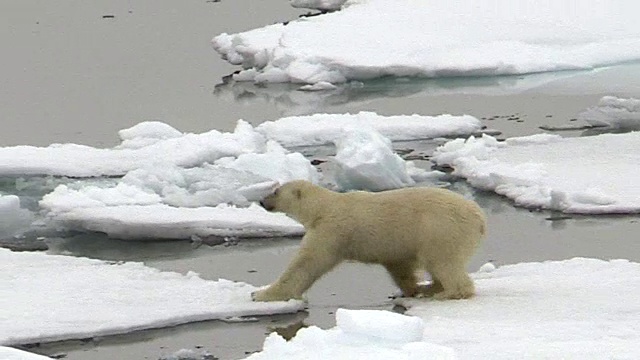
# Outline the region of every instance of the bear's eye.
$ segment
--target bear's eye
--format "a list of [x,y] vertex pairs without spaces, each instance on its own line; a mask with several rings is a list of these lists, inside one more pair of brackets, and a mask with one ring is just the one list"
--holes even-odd
[[274,191],[274,195],[278,195],[280,189],[279,188]]

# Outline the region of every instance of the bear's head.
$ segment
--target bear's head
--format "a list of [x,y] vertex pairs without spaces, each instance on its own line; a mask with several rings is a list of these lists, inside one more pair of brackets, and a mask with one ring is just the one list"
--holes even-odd
[[276,188],[274,192],[264,198],[260,201],[260,205],[268,211],[290,213],[295,211],[295,207],[299,203],[303,196],[303,189],[306,185],[307,182],[303,181],[292,181]]

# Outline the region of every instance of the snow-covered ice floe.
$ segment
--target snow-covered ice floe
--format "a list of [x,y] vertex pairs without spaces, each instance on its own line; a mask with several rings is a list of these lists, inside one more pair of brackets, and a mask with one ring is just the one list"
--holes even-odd
[[[303,154],[283,148],[311,145],[339,144],[334,162],[340,165],[336,174],[340,180],[339,189],[379,190],[411,185],[439,174],[421,169],[394,154],[389,140],[410,140],[449,136],[467,135],[480,130],[481,123],[473,116],[381,116],[368,111],[355,114],[320,114],[269,121],[255,127],[241,120],[232,134],[212,131],[201,134],[185,134],[161,122],[145,122],[119,132],[122,143],[111,149],[100,149],[71,144],[37,148],[23,146],[0,148],[0,176],[9,176],[41,174],[71,176],[42,198],[39,204],[52,228],[105,232],[109,236],[127,239],[187,239],[197,236],[223,236],[256,237],[301,235],[303,231],[301,226],[282,214],[272,214],[252,204],[271,192],[278,183],[301,179],[317,183],[332,183],[330,178],[325,179]],[[17,197],[0,197],[0,209],[16,210]],[[359,136],[344,138],[358,128]]]
[[594,126],[602,126],[615,129],[626,130],[640,130],[640,100],[632,98],[625,99],[612,96],[606,96],[601,98],[597,106],[592,107],[579,114],[578,118]]
[[551,209],[571,213],[605,214],[610,213],[640,213],[640,132],[623,134],[604,134],[590,137],[572,138],[563,138],[557,135],[543,134],[508,139],[502,143],[490,136],[485,135],[480,138],[458,139],[450,141],[436,150],[432,160],[441,165],[451,165],[454,169],[453,174],[465,178],[472,186],[493,191],[513,199],[518,206]]
[[182,274],[162,271],[136,263],[111,263],[91,259],[23,252],[19,253],[0,248],[0,345],[10,345],[84,338],[125,333],[144,329],[165,327],[191,322],[241,316],[265,315],[294,312],[303,309],[304,305],[301,301],[278,302],[269,303],[251,301],[250,293],[257,289],[252,285],[220,279],[216,281],[204,280],[194,273]]
[[640,264],[622,260],[603,261],[595,259],[576,258],[571,260],[536,263],[524,263],[499,267],[493,271],[473,274],[476,282],[477,296],[469,300],[451,301],[423,301],[412,299],[398,299],[400,303],[409,308],[406,314],[420,317],[425,323],[424,337],[427,341],[452,348],[461,359],[634,359],[640,357],[640,310],[638,302],[640,295]]
[[386,311],[370,310],[354,310],[338,309],[336,313],[336,327],[326,330],[313,326],[299,330],[295,337],[288,342],[274,332],[266,338],[262,352],[257,353],[245,358],[250,360],[293,359],[382,360],[396,359],[400,360],[427,359],[456,359],[454,351],[450,348],[430,343],[423,335],[425,324],[420,318],[403,315]]
[[261,151],[265,141],[247,122],[239,121],[235,131],[231,133],[222,133],[216,130],[198,134],[184,134],[163,123],[157,122],[145,122],[119,132],[122,143],[114,148],[105,149],[75,144],[54,144],[47,147],[22,146],[4,147],[0,148],[0,175],[54,175],[78,177],[91,177],[123,175],[129,171],[151,164],[173,165],[187,167],[197,166],[205,162],[212,162],[220,158]]
[[7,360],[50,360],[51,358],[44,356],[39,355],[16,349],[13,348],[0,346],[0,359]]
[[263,351],[246,358],[253,360],[282,359],[541,359],[634,359],[640,357],[640,313],[637,300],[640,295],[640,264],[622,260],[607,261],[594,259],[576,258],[571,260],[516,264],[498,267],[485,265],[474,276],[478,295],[468,300],[441,301],[407,298],[399,298],[393,301],[409,309],[406,316],[379,310],[338,310],[336,316],[337,326],[331,329],[323,330],[313,326],[299,331],[289,342],[273,333],[265,340]]
[[[634,0],[584,0],[579,7],[569,0],[541,3],[535,0],[514,1],[510,2],[461,0],[443,2],[416,0],[353,0],[345,2],[340,11],[313,17],[305,17],[283,24],[276,24],[236,34],[221,33],[212,40],[213,47],[227,61],[245,68],[233,77],[239,81],[317,83],[322,81],[334,83],[388,76],[448,77],[453,76],[487,76],[565,70],[586,69],[640,59],[640,23],[636,20],[640,5]],[[299,3],[319,3],[315,1],[300,1]]]
[[446,114],[437,116],[409,115],[383,116],[372,112],[360,112],[356,114],[317,114],[302,116],[292,116],[262,123],[255,129],[268,138],[275,140],[287,147],[322,145],[332,143],[341,138],[345,129],[360,128],[372,128],[391,141],[403,141],[455,136],[465,136],[481,130],[482,126],[481,122],[475,117],[468,115],[455,116]]

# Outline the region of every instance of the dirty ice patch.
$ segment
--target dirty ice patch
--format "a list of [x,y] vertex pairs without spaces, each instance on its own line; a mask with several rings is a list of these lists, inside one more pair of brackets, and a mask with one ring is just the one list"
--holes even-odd
[[345,133],[336,141],[336,154],[331,160],[335,167],[333,174],[335,183],[341,191],[358,190],[380,191],[405,187],[413,185],[417,182],[412,178],[411,174],[423,179],[429,171],[418,169],[412,162],[404,160],[393,152],[391,141],[372,129],[364,127],[362,128],[345,129]]
[[396,359],[400,360],[425,359],[435,359],[450,360],[457,359],[456,355],[451,348],[430,343],[428,338],[424,337],[425,323],[419,318],[386,311],[374,310],[354,310],[338,309],[336,313],[336,327],[326,330],[313,326],[299,330],[294,338],[287,341],[274,332],[265,339],[263,350],[246,358],[248,360],[296,359],[381,360]]
[[604,214],[611,213],[640,213],[640,166],[640,131],[623,134],[605,134],[591,137],[565,138],[555,135],[543,134],[514,138],[501,142],[490,136],[485,135],[481,138],[455,139],[436,149],[433,159],[438,165],[451,165],[454,169],[453,174],[465,178],[472,186],[493,191],[514,200],[517,205],[533,208],[543,208],[572,213]]
[[640,130],[640,100],[632,98],[627,99],[610,96],[604,96],[596,106],[590,108],[579,114],[578,118],[594,126],[601,126],[623,130]]
[[191,239],[211,237],[267,237],[298,236],[304,234],[304,227],[282,213],[269,213],[255,203],[244,208],[223,204],[213,207],[200,207],[194,208],[174,207],[163,204],[145,205],[130,205],[79,207],[67,207],[63,210],[58,209],[47,214],[47,220],[54,225],[68,230],[102,232],[113,238],[132,240]]
[[[510,2],[461,0],[453,2],[410,0],[389,1],[385,0],[346,1],[341,11],[310,17],[305,17],[283,24],[276,24],[236,34],[221,33],[212,40],[213,47],[224,59],[245,69],[234,77],[238,80],[261,82],[286,82],[314,84],[323,81],[333,83],[389,76],[449,77],[454,76],[489,76],[565,70],[588,69],[640,59],[640,23],[636,20],[640,5],[634,0],[586,0],[578,7],[571,0],[562,0],[541,4],[535,0]],[[303,1],[299,3],[319,3],[315,1]]]
[[7,360],[50,360],[51,358],[44,356],[12,348],[8,347],[0,346],[0,359]]
[[474,274],[477,296],[469,300],[451,301],[423,301],[412,299],[399,299],[402,304],[410,308],[406,314],[421,317],[425,324],[424,338],[433,343],[452,348],[461,359],[632,359],[640,357],[640,306],[637,300],[640,296],[640,264],[622,260],[603,261],[595,259],[576,258],[571,260],[537,263],[526,263],[502,266],[493,271]]
[[346,128],[363,127],[372,128],[392,141],[403,141],[455,136],[465,136],[481,130],[482,124],[477,118],[467,115],[458,116],[448,115],[431,116],[413,115],[381,116],[373,112],[360,112],[356,114],[319,114],[287,117],[272,121],[264,122],[256,127],[256,131],[268,138],[277,141],[286,147],[322,145],[331,143],[342,137]]
[[75,144],[54,144],[47,147],[37,147],[24,145],[0,148],[0,175],[52,175],[78,177],[121,176],[129,171],[153,164],[162,164],[186,167],[197,166],[207,162],[211,163],[220,158],[224,157],[264,151],[265,139],[253,129],[251,125],[243,121],[238,121],[235,131],[231,133],[224,133],[214,130],[200,134],[182,133],[165,124],[157,122],[145,122],[119,132],[122,142],[116,147],[107,149]]
[[303,303],[298,301],[266,303],[252,301],[250,295],[256,288],[251,285],[221,279],[217,281],[204,280],[193,273],[184,274],[165,272],[136,263],[111,263],[84,258],[50,255],[42,253],[16,253],[0,248],[0,345],[11,345],[85,338],[125,333],[145,329],[166,327],[191,322],[239,316],[248,316],[295,312],[303,308]]

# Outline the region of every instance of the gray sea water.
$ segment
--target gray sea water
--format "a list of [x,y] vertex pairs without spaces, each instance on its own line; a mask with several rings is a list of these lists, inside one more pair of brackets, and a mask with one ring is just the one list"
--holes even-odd
[[[220,59],[210,46],[210,38],[222,32],[236,32],[292,19],[305,12],[290,8],[285,0],[235,0],[180,2],[165,0],[99,0],[93,1],[67,0],[54,2],[25,0],[0,2],[0,22],[4,27],[0,39],[4,49],[0,69],[0,146],[69,142],[108,147],[118,143],[117,131],[145,120],[161,120],[183,131],[231,130],[239,118],[255,124],[287,115],[326,112],[376,111],[381,114],[469,114],[485,119],[486,126],[502,131],[502,137],[539,133],[541,125],[566,125],[578,112],[595,104],[602,95],[640,97],[640,64],[628,64],[587,72],[569,72],[493,78],[467,78],[431,80],[383,79],[347,87],[336,93],[302,93],[293,85],[256,86],[244,83],[225,83],[222,78],[237,69]],[[266,333],[276,330],[289,334],[302,325],[334,326],[334,312],[338,307],[392,309],[386,297],[396,291],[382,268],[346,263],[319,281],[309,292],[309,310],[305,313],[264,318],[257,322],[231,324],[213,321],[111,337],[40,345],[30,350],[48,355],[64,353],[67,359],[156,359],[183,348],[208,351],[219,359],[239,359],[260,348]],[[549,212],[535,212],[514,207],[506,198],[473,190],[461,182],[453,186],[459,191],[472,194],[489,215],[489,236],[470,266],[472,271],[488,260],[501,264],[577,257],[623,258],[640,262],[640,246],[637,242],[640,216],[572,216],[565,219]],[[94,233],[49,239],[50,252],[103,259],[139,261],[164,270],[195,271],[208,279],[226,278],[259,285],[269,283],[280,273],[296,250],[299,239],[252,240],[227,247],[192,246],[189,242],[140,243],[117,241]],[[521,122],[506,120],[511,114],[517,114]],[[569,136],[586,135],[579,131],[563,132]],[[3,191],[12,188],[4,182]]]

